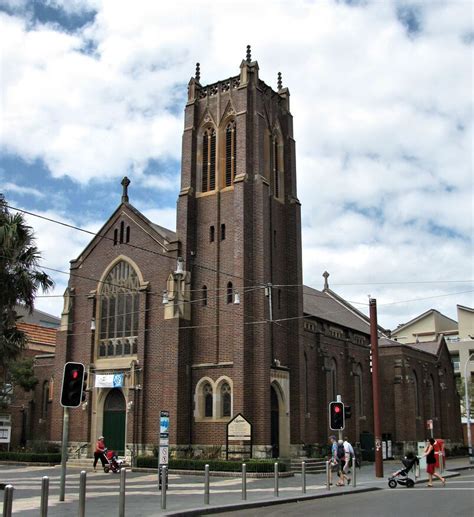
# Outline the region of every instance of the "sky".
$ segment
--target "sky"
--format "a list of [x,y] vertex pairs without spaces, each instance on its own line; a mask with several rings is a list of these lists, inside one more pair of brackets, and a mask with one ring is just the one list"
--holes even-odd
[[[174,230],[180,178],[181,141],[188,80],[194,75],[195,63],[200,61],[202,85],[237,75],[248,44],[252,45],[252,58],[259,63],[261,79],[276,88],[278,71],[282,73],[284,86],[290,89],[296,146],[298,197],[302,203],[303,283],[322,290],[322,272],[329,271],[329,287],[367,313],[368,295],[377,299],[379,324],[390,329],[432,308],[456,319],[456,304],[474,307],[473,224],[473,3],[469,0],[438,0],[202,1],[151,2],[146,0],[0,0],[1,66],[0,190],[11,205],[96,232],[120,203],[122,176],[130,177],[130,202],[153,221]],[[27,215],[46,267],[65,271],[91,238],[86,234]],[[59,296],[38,298],[36,308],[58,315],[63,308]],[[49,271],[57,284],[52,295],[63,295],[68,275]]]

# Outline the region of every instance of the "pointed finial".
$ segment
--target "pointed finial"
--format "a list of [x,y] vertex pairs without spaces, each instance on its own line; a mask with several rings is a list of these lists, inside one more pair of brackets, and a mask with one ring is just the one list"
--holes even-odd
[[247,45],[246,58],[247,63],[251,63],[251,46],[249,45]]
[[278,72],[278,78],[277,82],[278,90],[281,90],[282,88],[282,76],[281,72]]
[[200,82],[200,64],[198,61],[196,64],[195,78],[196,82]]
[[325,290],[329,289],[328,278],[331,275],[326,271],[325,271],[322,276],[323,276],[325,280],[324,281],[324,290]]
[[122,199],[122,203],[129,202],[128,191],[128,187],[130,184],[130,180],[126,177],[124,177],[121,182],[121,184],[123,187]]

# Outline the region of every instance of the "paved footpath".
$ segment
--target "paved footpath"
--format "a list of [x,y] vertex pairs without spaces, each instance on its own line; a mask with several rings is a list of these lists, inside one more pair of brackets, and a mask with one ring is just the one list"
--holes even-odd
[[[347,486],[326,488],[324,474],[307,474],[307,493],[302,495],[300,475],[279,479],[279,497],[274,496],[274,478],[255,479],[247,478],[247,501],[241,499],[241,477],[210,477],[210,505],[204,505],[204,479],[202,475],[170,475],[167,496],[167,510],[161,510],[161,497],[157,487],[157,474],[134,472],[127,472],[126,491],[126,515],[130,517],[168,515],[197,515],[276,504],[284,502],[337,496],[387,488],[387,476],[401,465],[397,462],[385,462],[384,467],[385,478],[379,479],[375,478],[373,465],[368,465],[357,471],[357,487]],[[29,467],[0,465],[0,483],[11,483],[14,487],[13,516],[35,517],[39,515],[41,488],[41,477],[47,475],[50,479],[50,488],[48,516],[68,516],[77,515],[78,507],[79,475],[80,469],[68,468],[65,502],[59,502],[60,467]],[[119,475],[87,472],[87,485],[86,515],[106,517],[119,514]],[[447,468],[451,470],[469,468],[468,458],[448,460]],[[426,486],[426,474],[422,473],[419,484]],[[454,472],[446,472],[447,478],[458,474]],[[0,496],[3,506],[3,491],[0,489]]]

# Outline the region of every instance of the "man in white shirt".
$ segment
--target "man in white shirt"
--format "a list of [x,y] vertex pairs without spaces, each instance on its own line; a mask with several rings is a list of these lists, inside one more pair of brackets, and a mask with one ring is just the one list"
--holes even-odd
[[350,484],[351,478],[347,475],[349,471],[349,469],[351,465],[351,459],[355,456],[353,447],[352,446],[347,437],[345,437],[344,439],[343,446],[344,444],[345,459],[344,457],[345,462],[343,470],[345,475],[347,478],[347,483]]

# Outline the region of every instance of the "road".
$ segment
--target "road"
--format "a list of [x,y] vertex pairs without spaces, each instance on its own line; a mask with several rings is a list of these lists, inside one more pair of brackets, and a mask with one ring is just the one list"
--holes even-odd
[[356,515],[367,517],[418,517],[422,516],[437,517],[452,517],[461,516],[465,517],[474,515],[474,474],[470,471],[466,471],[458,477],[448,479],[445,488],[435,482],[434,488],[426,487],[426,483],[411,489],[400,487],[393,489],[387,488],[379,491],[313,500],[304,502],[283,504],[276,506],[215,514],[225,517],[246,517],[261,516],[284,517],[335,516],[339,517]]

